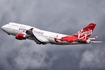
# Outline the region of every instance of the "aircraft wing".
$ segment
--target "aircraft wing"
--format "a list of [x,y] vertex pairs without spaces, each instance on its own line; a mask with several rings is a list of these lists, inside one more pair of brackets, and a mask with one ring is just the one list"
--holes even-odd
[[46,44],[47,41],[48,43],[48,40],[43,36],[43,32],[42,32],[39,30],[36,31],[36,29],[32,28],[31,29],[26,31],[27,34],[32,36],[30,37],[33,38],[34,41],[38,44]]
[[27,36],[28,34],[37,44],[41,44],[41,43],[36,37],[33,32],[33,28],[32,28],[26,31]]

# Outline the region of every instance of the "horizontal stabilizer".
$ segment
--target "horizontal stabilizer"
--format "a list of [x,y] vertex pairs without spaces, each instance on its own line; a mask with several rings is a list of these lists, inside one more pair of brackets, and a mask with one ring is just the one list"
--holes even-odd
[[91,43],[104,43],[101,41],[91,41]]

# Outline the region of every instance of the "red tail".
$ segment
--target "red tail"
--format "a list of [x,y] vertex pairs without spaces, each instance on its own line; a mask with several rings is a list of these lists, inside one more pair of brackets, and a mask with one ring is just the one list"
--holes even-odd
[[77,39],[82,39],[84,41],[88,40],[92,33],[96,25],[95,23],[91,23],[85,27],[73,35],[79,38]]

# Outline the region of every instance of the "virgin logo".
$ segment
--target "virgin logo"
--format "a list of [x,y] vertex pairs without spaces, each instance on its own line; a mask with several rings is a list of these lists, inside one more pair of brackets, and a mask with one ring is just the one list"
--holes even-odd
[[86,35],[87,36],[92,34],[92,30],[84,31],[82,30],[78,32],[80,35],[81,36]]

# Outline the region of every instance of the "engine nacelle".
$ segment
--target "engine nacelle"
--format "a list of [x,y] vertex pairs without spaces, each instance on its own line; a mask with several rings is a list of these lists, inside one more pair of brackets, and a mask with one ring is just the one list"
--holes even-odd
[[25,38],[25,34],[20,33],[16,35],[15,38],[19,40],[27,39]]

